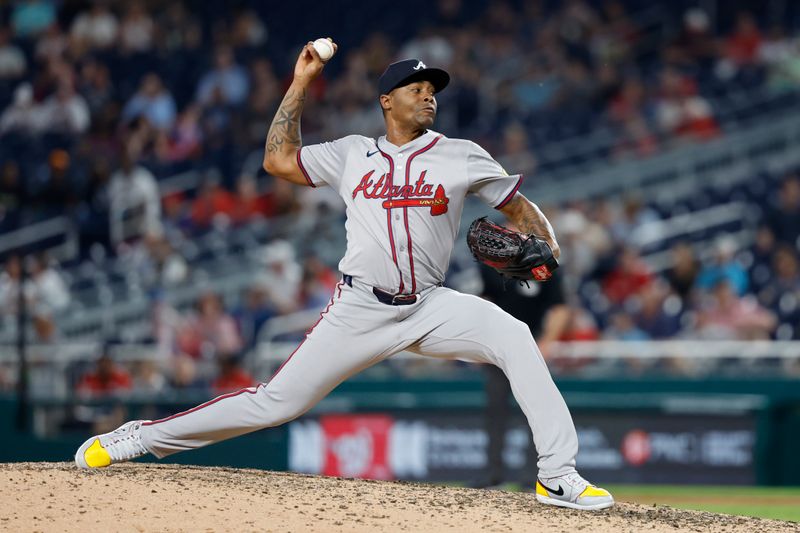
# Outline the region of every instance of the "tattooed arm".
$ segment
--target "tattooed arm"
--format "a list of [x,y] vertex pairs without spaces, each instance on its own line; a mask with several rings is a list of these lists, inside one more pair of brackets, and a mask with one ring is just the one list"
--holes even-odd
[[[300,129],[300,121],[309,85],[322,71],[324,64],[310,41],[300,53],[294,71],[293,81],[278,109],[267,134],[263,163],[263,167],[268,173],[300,185],[309,185],[297,163],[297,153],[302,145]],[[338,47],[334,42],[334,51]]]
[[545,240],[550,246],[555,257],[558,258],[560,254],[560,249],[556,240],[554,230],[549,222],[537,205],[530,201],[522,193],[516,193],[514,197],[500,210],[516,227],[519,231],[534,235]]

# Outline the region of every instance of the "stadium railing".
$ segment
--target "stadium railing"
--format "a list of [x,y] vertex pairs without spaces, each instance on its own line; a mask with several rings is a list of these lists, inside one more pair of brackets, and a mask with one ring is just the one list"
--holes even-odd
[[[547,360],[554,374],[568,376],[572,379],[593,379],[599,377],[623,379],[627,376],[633,379],[642,374],[691,378],[722,374],[744,378],[764,376],[787,378],[800,375],[800,341],[774,341],[692,340],[680,339],[653,341],[598,341],[558,342],[550,345]],[[26,349],[30,373],[32,398],[71,398],[75,368],[87,370],[101,353],[102,344],[98,342],[74,342],[55,345],[33,344]],[[266,379],[296,350],[298,340],[280,340],[289,334],[300,332],[316,321],[320,313],[305,312],[276,319],[267,330],[269,335],[264,336],[245,360],[245,366],[257,380]],[[135,343],[107,347],[108,352],[117,363],[128,365],[145,361],[155,363],[166,375],[172,371],[172,354],[159,345]],[[418,376],[422,366],[430,376],[451,374],[454,367],[443,360],[426,358],[410,352],[401,352],[391,358],[392,371],[404,376],[404,365],[413,365]],[[1,344],[0,349],[0,367],[10,376],[17,376],[18,356],[16,345]],[[207,362],[210,369],[214,362]]]

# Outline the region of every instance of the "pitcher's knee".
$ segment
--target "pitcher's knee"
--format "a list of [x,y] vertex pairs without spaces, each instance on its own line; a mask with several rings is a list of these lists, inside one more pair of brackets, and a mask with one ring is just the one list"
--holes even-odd
[[498,357],[506,360],[509,356],[528,354],[536,350],[536,345],[528,325],[516,319],[509,317],[509,320],[496,330],[494,342],[494,347]]
[[534,342],[529,326],[525,323],[510,316],[509,320],[504,323],[502,328],[499,328],[500,336],[503,342],[514,346],[518,346],[521,344],[533,344]]
[[266,390],[264,396],[259,405],[263,427],[273,427],[281,425],[295,419],[307,411],[311,407],[301,398],[277,398]]

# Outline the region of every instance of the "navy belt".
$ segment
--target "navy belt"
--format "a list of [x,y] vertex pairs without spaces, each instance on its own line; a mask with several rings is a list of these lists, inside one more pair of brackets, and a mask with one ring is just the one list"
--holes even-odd
[[[376,287],[372,287],[372,292],[380,302],[389,305],[400,306],[414,304],[417,300],[417,294],[403,295],[394,295],[388,292],[382,290]],[[343,274],[343,282],[352,287],[353,276]]]

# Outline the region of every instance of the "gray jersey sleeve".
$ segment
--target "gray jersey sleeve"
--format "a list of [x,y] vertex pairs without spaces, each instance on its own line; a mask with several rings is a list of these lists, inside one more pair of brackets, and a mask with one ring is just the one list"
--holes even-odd
[[502,208],[514,195],[521,185],[523,178],[522,174],[509,175],[496,160],[492,158],[486,150],[474,143],[470,143],[470,151],[468,157],[467,168],[469,184],[468,189],[470,193],[476,195],[489,205],[497,209]]
[[312,187],[327,184],[337,189],[343,176],[348,151],[356,140],[358,136],[348,136],[334,141],[304,146],[298,151],[297,158],[298,164],[306,179]]

